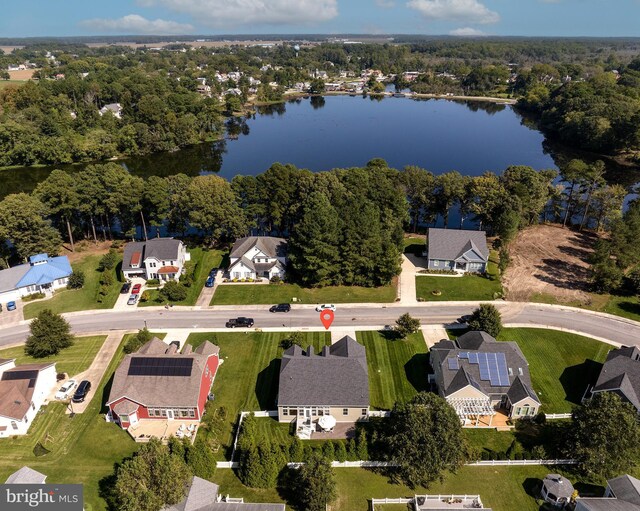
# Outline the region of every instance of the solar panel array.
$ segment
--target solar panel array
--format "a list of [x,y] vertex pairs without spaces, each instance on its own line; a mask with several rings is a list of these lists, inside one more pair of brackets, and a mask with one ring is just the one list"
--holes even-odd
[[183,377],[191,375],[193,363],[193,358],[189,357],[135,357],[131,359],[128,374],[134,376],[178,376]]
[[[477,364],[479,367],[480,379],[484,381],[489,381],[492,386],[510,386],[508,369],[505,354],[501,353],[469,352],[460,352],[457,358],[468,360],[470,364]],[[450,370],[455,370],[459,369],[459,364],[458,359],[452,358],[448,358],[448,365]]]

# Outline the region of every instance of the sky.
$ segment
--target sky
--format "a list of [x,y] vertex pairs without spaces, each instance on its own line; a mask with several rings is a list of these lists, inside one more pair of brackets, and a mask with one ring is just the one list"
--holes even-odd
[[3,0],[0,18],[0,37],[149,34],[159,35],[194,34],[300,34],[309,33],[334,34],[347,33],[387,34],[400,33],[442,35],[557,36],[640,36],[640,0],[21,0],[15,1]]

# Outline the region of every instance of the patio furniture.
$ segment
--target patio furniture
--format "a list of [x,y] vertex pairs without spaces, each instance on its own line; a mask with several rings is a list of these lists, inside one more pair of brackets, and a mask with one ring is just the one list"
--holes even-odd
[[332,431],[335,426],[337,422],[337,420],[331,415],[322,415],[318,420],[318,424],[321,429],[326,432],[327,431]]

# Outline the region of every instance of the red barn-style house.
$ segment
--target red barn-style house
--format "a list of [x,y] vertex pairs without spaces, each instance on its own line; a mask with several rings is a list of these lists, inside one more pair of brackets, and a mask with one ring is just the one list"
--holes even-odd
[[107,405],[110,411],[110,418],[132,434],[137,441],[153,436],[166,437],[172,434],[191,436],[203,415],[206,402],[219,365],[219,348],[206,340],[192,352],[191,345],[186,345],[181,354],[177,350],[177,346],[173,344],[168,345],[158,338],[153,338],[135,353],[127,355],[116,371]]

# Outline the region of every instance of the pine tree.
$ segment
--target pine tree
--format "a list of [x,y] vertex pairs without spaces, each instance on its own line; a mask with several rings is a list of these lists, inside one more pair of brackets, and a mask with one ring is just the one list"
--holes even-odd
[[346,448],[344,441],[340,440],[334,441],[335,445],[335,456],[337,461],[342,462],[347,461],[348,456]]
[[360,429],[357,434],[356,449],[358,460],[366,461],[369,457],[368,450],[367,437],[366,433],[364,429]]
[[335,453],[334,446],[332,441],[327,441],[323,444],[322,448],[322,452],[323,456],[329,460],[335,460]]

